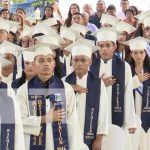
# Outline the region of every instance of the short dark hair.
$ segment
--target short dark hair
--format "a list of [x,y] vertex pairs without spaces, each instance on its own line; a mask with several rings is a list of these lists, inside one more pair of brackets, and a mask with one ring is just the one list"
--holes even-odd
[[72,18],[74,15],[80,15],[82,18],[83,15],[79,12],[75,12],[77,13],[72,14]]
[[103,0],[98,0],[97,3],[100,2],[102,2],[106,5],[105,1]]
[[116,12],[116,7],[112,4],[111,4],[107,7],[107,11],[110,10],[115,10]]
[[26,11],[22,8],[17,8],[16,12],[19,10],[23,11],[25,15],[26,13]]
[[134,13],[133,9],[130,8],[125,11],[125,15],[128,13],[126,12],[131,12],[133,15],[134,17]]
[[10,15],[10,13],[8,9],[3,9],[0,11],[0,16],[3,12],[7,11]]

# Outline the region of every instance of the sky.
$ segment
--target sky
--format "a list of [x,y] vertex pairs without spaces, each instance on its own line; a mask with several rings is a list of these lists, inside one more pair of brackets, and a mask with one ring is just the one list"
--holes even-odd
[[[95,7],[97,0],[59,0],[59,6],[63,16],[65,17],[67,16],[70,5],[70,4],[75,3],[79,4],[81,11],[82,13],[82,7],[84,3],[88,3],[92,4],[92,7],[95,12]],[[150,9],[150,0],[129,0],[130,5],[138,6],[136,7],[140,10],[145,10],[143,11]],[[104,0],[106,4],[107,7],[110,4],[114,4],[116,7],[118,12],[120,9],[120,0]]]

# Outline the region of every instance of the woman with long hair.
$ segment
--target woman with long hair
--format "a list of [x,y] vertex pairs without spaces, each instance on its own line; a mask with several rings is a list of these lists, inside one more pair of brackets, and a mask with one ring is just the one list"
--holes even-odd
[[78,4],[74,3],[72,4],[71,4],[69,9],[68,16],[68,17],[65,21],[65,25],[66,27],[70,27],[71,26],[72,14],[77,13],[75,12],[80,12],[80,9]]
[[[132,52],[131,53],[131,58],[130,62],[133,78],[133,89],[135,101],[135,109],[136,113],[141,119],[142,124],[141,129],[138,129],[137,127],[137,132],[135,137],[136,139],[136,145],[137,145],[139,150],[149,150],[150,148],[149,140],[150,142],[150,140],[147,134],[150,127],[150,108],[149,104],[150,98],[150,60],[149,56],[147,55],[146,48],[148,42],[150,42],[150,41],[142,37],[138,37],[129,41],[128,42],[128,43]],[[140,135],[139,138],[137,135]]]
[[42,20],[46,20],[46,19],[54,17],[53,16],[53,7],[49,5],[47,6],[45,6],[44,10],[44,14],[42,18]]
[[121,21],[117,24],[116,29],[116,30],[120,32],[119,36],[118,37],[117,44],[116,55],[120,58],[127,61],[130,59],[130,51],[129,47],[124,44],[124,42],[125,42],[131,39],[131,35],[136,29],[136,28],[129,24],[123,21]]

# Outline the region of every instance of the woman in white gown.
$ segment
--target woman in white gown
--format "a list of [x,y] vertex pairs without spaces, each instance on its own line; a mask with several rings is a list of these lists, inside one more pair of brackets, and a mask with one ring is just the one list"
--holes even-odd
[[133,81],[133,85],[135,101],[135,107],[136,113],[141,119],[142,123],[141,130],[137,130],[139,131],[139,138],[137,132],[136,139],[136,143],[139,143],[139,150],[149,150],[150,148],[150,142],[149,144],[150,138],[150,129],[149,131],[150,125],[150,108],[149,104],[150,96],[150,59],[147,54],[146,49],[147,43],[150,41],[142,37],[139,37],[128,41],[128,43],[132,52],[131,53],[131,60],[130,64],[132,69]]

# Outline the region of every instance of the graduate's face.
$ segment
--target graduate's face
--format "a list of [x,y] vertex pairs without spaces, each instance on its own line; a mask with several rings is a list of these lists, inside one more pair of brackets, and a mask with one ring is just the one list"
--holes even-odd
[[54,57],[52,54],[47,54],[49,55],[40,55],[36,56],[34,63],[35,61],[35,68],[37,72],[38,75],[47,75],[48,76],[53,74],[55,66],[55,62]]
[[53,12],[52,8],[47,7],[45,10],[45,14],[47,18],[50,17],[52,17]]
[[114,16],[116,16],[116,11],[112,9],[108,10],[107,9],[107,14]]
[[90,58],[84,55],[80,55],[82,56],[74,56],[72,59],[72,64],[76,74],[80,76],[81,76],[85,75],[88,71],[89,67],[91,63],[91,62]]
[[25,61],[24,64],[25,68],[24,71],[26,75],[31,77],[32,75],[32,77],[36,75],[36,71],[34,62]]
[[5,30],[1,29],[0,30],[0,43],[1,43],[6,40],[8,39],[8,34]]
[[13,43],[15,38],[15,35],[11,33],[9,33],[8,40],[9,42]]
[[102,59],[107,61],[108,60],[112,59],[112,58],[114,54],[114,52],[116,48],[116,44],[110,41],[100,41],[102,42],[98,42],[97,44],[100,49],[99,48],[99,53]]
[[131,57],[132,57],[135,63],[143,63],[146,56],[146,53],[144,49],[140,49],[142,50],[135,50],[131,53]]
[[28,37],[29,36],[26,36],[22,37],[21,41],[21,45],[24,49],[25,48],[29,47],[31,42],[32,42],[32,38]]
[[118,37],[118,42],[120,43],[121,42],[125,42],[127,40],[127,36],[125,32],[121,33]]
[[72,25],[74,23],[81,24],[82,26],[83,23],[82,16],[77,14],[75,15],[73,15],[72,18]]
[[4,19],[9,20],[10,16],[9,11],[5,10],[7,11],[3,11],[1,14],[1,17]]
[[19,9],[18,9],[16,13],[20,15],[24,18],[26,17],[26,15],[23,10]]
[[150,26],[145,28],[144,29],[144,33],[146,38],[150,39]]
[[9,53],[5,53],[4,55],[6,56],[3,58],[7,59],[7,60],[12,62],[12,64],[8,65],[2,69],[5,70],[9,69],[14,68],[15,62],[15,56]]

